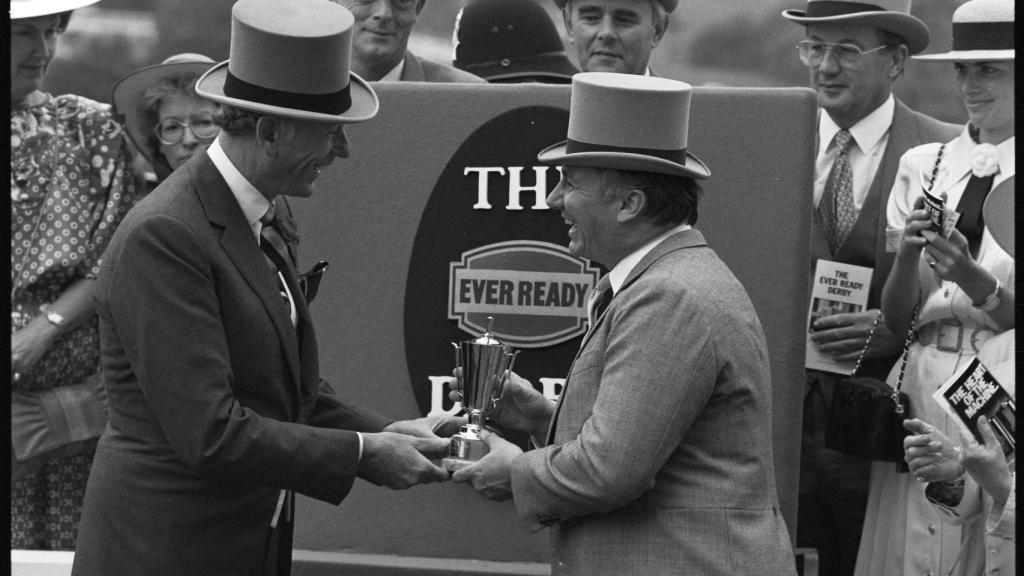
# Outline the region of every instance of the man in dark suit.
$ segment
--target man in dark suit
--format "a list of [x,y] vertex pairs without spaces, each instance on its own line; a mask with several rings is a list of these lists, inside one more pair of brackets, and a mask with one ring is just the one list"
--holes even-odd
[[610,268],[589,303],[590,327],[571,366],[558,405],[551,404],[525,380],[512,376],[493,416],[498,423],[529,433],[538,448],[526,452],[492,434],[483,434],[491,452],[478,461],[454,472],[453,481],[467,482],[488,498],[514,497],[517,513],[531,530],[551,529],[552,573],[557,576],[627,575],[783,576],[796,573],[791,544],[778,504],[772,455],[771,420],[772,391],[767,349],[761,325],[745,289],[695,228],[701,181],[711,173],[686,145],[691,86],[674,80],[609,73],[581,73],[573,76],[568,139],[540,153],[541,163],[562,165],[562,180],[546,200],[569,223],[569,252]]
[[482,83],[486,81],[475,75],[451,66],[420,58],[407,49],[410,34],[427,0],[332,0],[350,9],[357,20],[353,43],[352,70],[365,79],[371,81],[463,82]]
[[[817,92],[820,109],[814,189],[815,216],[812,227],[812,273],[819,259],[873,268],[867,311],[834,314],[814,321],[811,339],[819,351],[841,362],[854,362],[863,351],[880,312],[880,295],[893,261],[893,252],[886,250],[886,205],[902,154],[911,147],[932,141],[946,141],[958,134],[959,128],[911,110],[893,97],[894,83],[903,73],[909,55],[923,51],[930,42],[926,24],[910,14],[910,0],[878,0],[839,3],[822,0],[809,0],[806,10],[785,10],[783,16],[806,27],[806,39],[799,44],[800,60],[809,67],[811,87]],[[797,533],[798,546],[818,549],[823,574],[852,575],[865,513],[870,461],[831,450],[825,444],[824,432],[835,383],[846,374],[807,369]],[[894,335],[881,320],[876,326],[859,373],[884,380],[901,350],[904,335]]]
[[307,197],[317,193],[317,176],[336,158],[349,156],[343,124],[371,119],[378,111],[377,97],[365,82],[348,70],[353,18],[346,9],[322,0],[239,0],[234,6],[231,60],[216,65],[197,82],[196,93],[222,104],[222,132],[207,150],[183,165],[130,213],[106,253],[96,292],[101,327],[103,372],[110,399],[110,421],[98,447],[86,493],[73,573],[79,575],[287,574],[290,568],[293,491],[337,505],[347,494],[358,476],[394,489],[447,480],[447,473],[423,455],[443,453],[448,441],[432,435],[433,420],[394,421],[341,400],[318,373],[317,344],[306,298],[315,280],[295,274],[291,233],[277,230],[272,210],[277,195]]

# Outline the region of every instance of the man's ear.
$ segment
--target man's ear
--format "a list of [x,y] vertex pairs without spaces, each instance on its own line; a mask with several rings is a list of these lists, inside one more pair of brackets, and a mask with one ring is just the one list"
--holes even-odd
[[571,12],[571,3],[567,2],[563,7],[562,12],[563,21],[570,45],[575,43],[575,35],[573,31]]
[[276,156],[281,147],[282,140],[289,124],[281,119],[273,116],[260,116],[257,120],[255,128],[256,138],[260,148],[264,150],[268,156]]
[[655,34],[653,38],[653,44],[652,48],[656,48],[664,36],[667,31],[669,22],[669,15],[666,11],[660,18],[658,13],[656,10],[655,15],[654,26],[655,30]]
[[646,205],[646,195],[639,189],[632,188],[625,191],[618,201],[617,221],[620,223],[628,222],[640,217]]
[[909,57],[909,52],[908,47],[904,44],[899,44],[892,52],[892,64],[889,72],[889,76],[893,81],[903,75],[906,63]]

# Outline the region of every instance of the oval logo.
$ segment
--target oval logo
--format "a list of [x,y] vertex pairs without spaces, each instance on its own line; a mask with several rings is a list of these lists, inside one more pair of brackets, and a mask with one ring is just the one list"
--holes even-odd
[[487,329],[487,316],[494,316],[492,331],[502,342],[523,349],[516,362],[516,372],[540,386],[548,396],[556,394],[570,366],[585,327],[586,302],[599,268],[567,254],[568,229],[559,213],[548,208],[544,200],[561,178],[557,168],[538,164],[537,152],[566,138],[569,110],[548,106],[527,106],[500,113],[480,125],[456,150],[435,183],[424,208],[411,251],[404,302],[405,354],[413,390],[422,414],[456,410],[446,395],[454,364],[453,342],[477,337]]
[[587,300],[598,279],[599,269],[571,256],[564,247],[544,242],[521,240],[497,243],[465,252],[460,262],[452,262],[450,267],[448,319],[457,320],[459,328],[471,334],[481,334],[488,329],[488,317],[501,318],[491,329],[493,336],[507,345],[523,348],[540,348],[560,343],[584,333],[587,328]]

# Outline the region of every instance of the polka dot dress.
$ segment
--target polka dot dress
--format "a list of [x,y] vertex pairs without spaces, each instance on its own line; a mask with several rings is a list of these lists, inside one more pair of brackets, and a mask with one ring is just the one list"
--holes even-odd
[[[101,256],[116,227],[135,200],[135,187],[121,125],[113,120],[106,105],[72,95],[53,97],[46,94],[41,104],[11,111],[11,315],[13,335],[39,314],[39,306],[55,301],[70,284],[83,277],[96,278]],[[67,456],[50,461],[43,470],[11,485],[11,548],[73,550],[84,490],[92,455]],[[96,317],[56,339],[36,365],[11,387],[23,390],[38,390],[77,384],[99,371],[99,335]]]

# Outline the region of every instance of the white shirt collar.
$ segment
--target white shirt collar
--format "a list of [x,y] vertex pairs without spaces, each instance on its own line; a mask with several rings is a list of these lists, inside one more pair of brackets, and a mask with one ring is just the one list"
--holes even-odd
[[[890,94],[886,101],[850,128],[849,131],[860,151],[865,154],[873,148],[888,131],[892,123],[895,110],[895,104],[894,97]],[[840,128],[825,110],[819,116],[819,145],[829,145]]]
[[666,231],[648,242],[629,255],[618,262],[608,274],[609,280],[614,294],[618,292],[626,278],[633,269],[650,251],[667,238],[677,233],[691,229],[691,224],[683,223]]
[[389,81],[396,82],[401,80],[401,76],[404,70],[405,58],[403,57],[398,64],[382,77],[379,81]]
[[267,211],[270,205],[269,200],[252,185],[229,159],[219,144],[219,136],[208,147],[207,152],[211,160],[226,182],[239,205],[258,242],[262,225],[259,220]]

